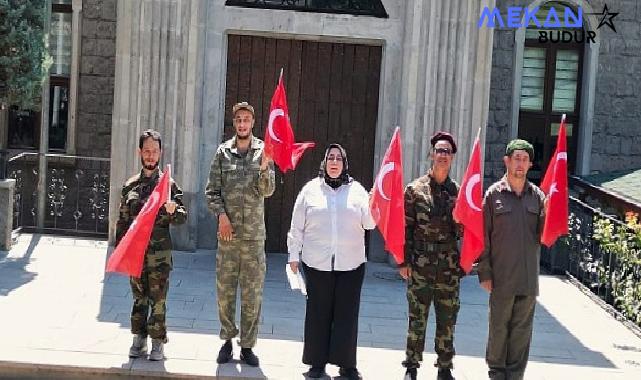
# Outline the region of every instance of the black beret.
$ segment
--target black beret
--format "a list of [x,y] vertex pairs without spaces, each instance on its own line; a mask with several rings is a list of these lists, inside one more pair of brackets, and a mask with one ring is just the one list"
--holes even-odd
[[439,131],[434,134],[430,140],[432,147],[434,147],[438,141],[444,140],[449,142],[452,147],[452,153],[456,154],[457,150],[457,147],[453,137],[450,133],[442,131]]

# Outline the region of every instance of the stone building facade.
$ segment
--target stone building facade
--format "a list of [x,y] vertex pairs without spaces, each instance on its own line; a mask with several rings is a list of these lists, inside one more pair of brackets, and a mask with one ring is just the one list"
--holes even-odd
[[[569,154],[577,154],[576,167],[573,174],[586,175],[641,167],[641,80],[641,24],[641,4],[636,0],[607,1],[601,0],[568,0],[561,3],[565,5],[583,8],[585,28],[597,31],[597,40],[595,44],[586,44],[582,51],[583,57],[583,74],[580,81],[581,114],[579,120],[579,133],[577,151]],[[519,135],[518,121],[521,71],[523,64],[523,50],[524,38],[523,31],[506,28],[495,28],[494,33],[490,98],[485,151],[485,171],[486,183],[501,176],[504,171],[502,157],[506,141]],[[534,7],[545,5],[543,0],[497,0],[497,7],[505,11],[510,6]],[[609,7],[609,12],[618,13],[612,20],[616,33],[605,25],[598,29],[605,4]]]
[[76,154],[84,156],[111,157],[111,133],[114,87],[116,40],[117,0],[83,0],[81,35],[81,46],[79,80],[79,101],[77,113]]
[[[485,7],[506,10],[509,6],[536,7],[549,3],[544,0],[382,0],[388,18],[344,14],[299,12],[285,9],[259,9],[225,5],[225,1],[187,0],[152,0],[143,2],[123,0],[73,0],[76,76],[72,81],[73,106],[70,155],[110,157],[109,226],[115,222],[120,185],[140,166],[136,154],[138,133],[147,128],[155,128],[163,134],[164,161],[173,163],[173,175],[182,186],[190,213],[190,222],[175,231],[176,249],[215,248],[215,221],[205,207],[203,193],[212,154],[231,128],[225,120],[231,104],[241,98],[244,84],[238,83],[239,92],[230,94],[229,76],[232,38],[274,41],[289,41],[304,45],[361,46],[380,49],[380,70],[373,145],[369,179],[375,174],[395,126],[401,125],[406,182],[424,173],[429,166],[429,137],[437,130],[449,130],[460,143],[452,174],[459,180],[465,169],[477,130],[482,127],[486,184],[504,174],[502,158],[506,141],[519,136],[519,118],[526,29],[478,28],[479,15]],[[604,27],[598,29],[597,42],[580,48],[581,60],[577,136],[575,175],[606,172],[641,166],[641,45],[641,4],[636,0],[622,0],[608,4],[610,11],[619,13],[614,19],[616,33]],[[597,30],[606,0],[564,0],[560,4],[584,9],[586,29]],[[268,102],[272,90],[264,84],[263,103]],[[316,119],[328,118],[318,110]],[[246,95],[253,85],[248,80]],[[278,220],[286,226],[287,217]]]

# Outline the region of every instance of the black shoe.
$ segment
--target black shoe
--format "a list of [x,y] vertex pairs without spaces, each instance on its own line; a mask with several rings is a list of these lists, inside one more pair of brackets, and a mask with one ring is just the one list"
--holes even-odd
[[404,380],[417,380],[417,369],[415,368],[407,368],[405,375]]
[[455,380],[451,373],[451,369],[449,368],[439,368],[438,371],[437,380]]
[[361,374],[358,371],[355,367],[353,368],[342,368],[342,366],[339,370],[339,375],[346,378],[350,380],[362,380]]
[[217,359],[217,363],[220,364],[228,363],[233,357],[233,348],[231,340],[227,340],[222,346],[219,351]]
[[321,366],[317,367],[311,367],[307,374],[307,377],[312,378],[321,378],[325,376],[325,366],[319,367]]
[[247,364],[255,367],[259,366],[259,361],[258,357],[254,354],[251,348],[241,348],[240,360],[245,362]]

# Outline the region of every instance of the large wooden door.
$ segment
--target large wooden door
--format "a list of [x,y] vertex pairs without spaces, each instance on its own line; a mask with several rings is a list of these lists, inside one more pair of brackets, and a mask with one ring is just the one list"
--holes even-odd
[[254,106],[257,120],[254,129],[254,135],[263,139],[272,95],[277,83],[279,72],[283,68],[291,122],[297,141],[316,141],[316,147],[306,152],[296,170],[283,175],[277,168],[276,179],[276,192],[266,201],[266,223],[268,236],[266,246],[267,252],[286,252],[286,235],[289,229],[292,209],[297,195],[304,184],[317,175],[325,148],[329,143],[337,142],[343,145],[347,151],[351,175],[368,189],[372,186],[374,145],[378,110],[378,97],[382,48],[378,46],[283,39],[241,35],[228,35],[228,44],[225,110],[225,139],[233,135],[231,108],[237,101],[247,101]]

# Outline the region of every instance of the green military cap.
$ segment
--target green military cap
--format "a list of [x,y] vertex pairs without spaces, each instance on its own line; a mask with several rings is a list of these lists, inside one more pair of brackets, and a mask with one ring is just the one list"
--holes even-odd
[[534,158],[534,149],[532,144],[525,140],[521,139],[514,139],[508,143],[506,149],[505,156],[509,156],[516,150],[523,150],[527,152],[531,162]]

